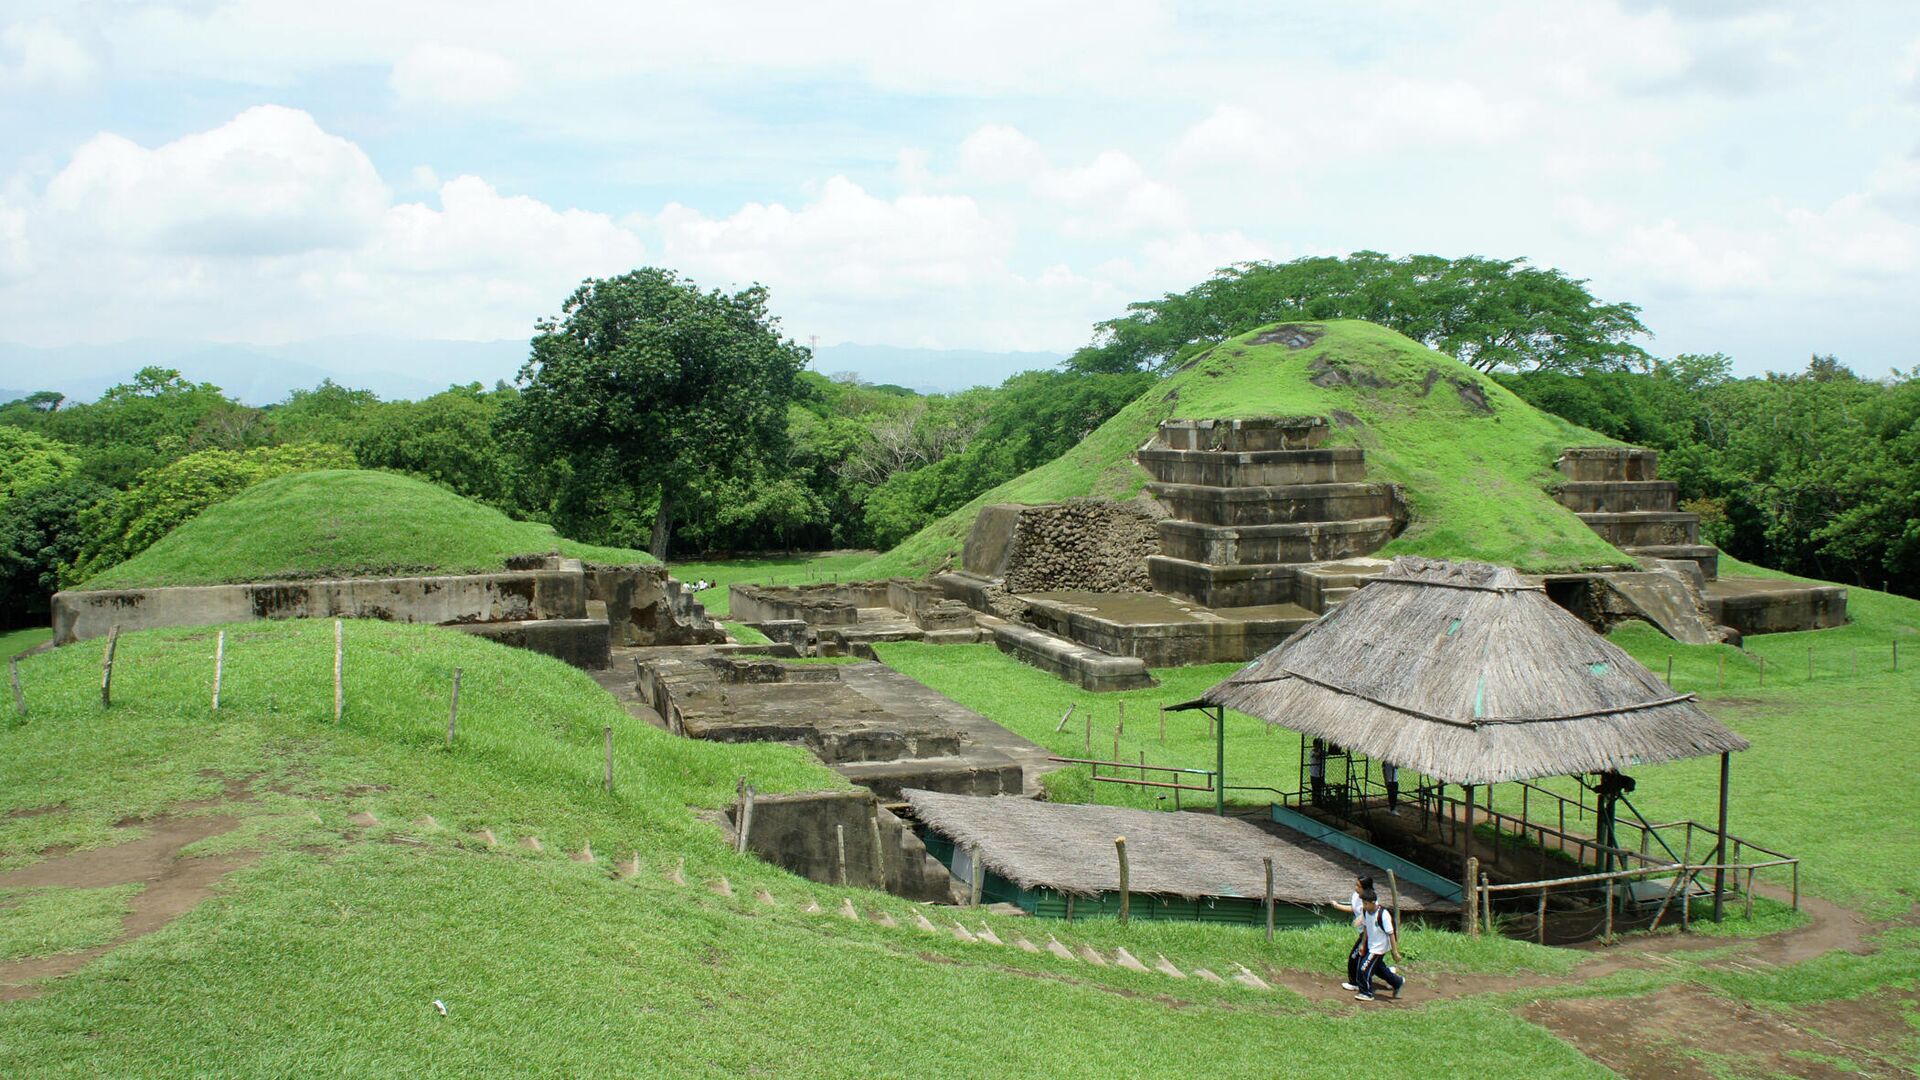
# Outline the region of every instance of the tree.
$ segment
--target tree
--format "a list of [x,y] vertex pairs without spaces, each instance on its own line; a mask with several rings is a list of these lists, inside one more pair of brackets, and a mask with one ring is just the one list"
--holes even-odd
[[0,512],[0,628],[46,623],[51,594],[59,588],[59,568],[79,556],[82,534],[79,522],[85,511],[112,495],[112,491],[80,476],[70,476],[7,502]]
[[568,488],[556,501],[556,519],[583,514],[592,506],[593,488],[637,484],[653,494],[652,553],[665,558],[677,514],[702,486],[711,491],[728,478],[751,476],[782,456],[787,432],[787,406],[796,394],[796,377],[808,360],[807,350],[779,336],[777,321],[766,313],[767,289],[757,284],[730,295],[719,290],[705,292],[668,269],[644,268],[613,278],[588,280],[567,299],[559,317],[542,320],[518,379],[522,394],[503,415],[503,428],[532,460],[558,460],[569,466]]
[[81,460],[74,448],[31,432],[0,425],[0,513],[12,499],[24,496],[39,488],[58,483],[77,471]]
[[1067,362],[1072,369],[1091,372],[1120,372],[1168,367],[1223,339],[1276,321],[1355,318],[1384,325],[1482,370],[1619,370],[1645,368],[1649,357],[1631,340],[1647,334],[1635,304],[1599,302],[1583,282],[1556,270],[1529,266],[1524,259],[1446,258],[1424,254],[1398,259],[1364,250],[1345,257],[1311,257],[1285,263],[1247,262],[1228,267],[1186,292],[1129,305],[1129,314],[1096,325],[1095,343],[1079,351]]

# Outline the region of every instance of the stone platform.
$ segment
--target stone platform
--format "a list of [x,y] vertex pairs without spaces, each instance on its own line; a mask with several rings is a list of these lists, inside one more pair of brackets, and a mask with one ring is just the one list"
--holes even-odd
[[1020,598],[1027,604],[1027,621],[1045,631],[1097,649],[1110,655],[1137,658],[1150,667],[1245,661],[1262,654],[1319,616],[1296,603],[1220,608],[1210,608],[1157,593],[1106,594],[1085,592],[1024,593]]
[[1746,577],[1730,577],[1707,582],[1706,604],[1716,621],[1745,635],[1831,628],[1847,624],[1847,589],[1837,586],[1816,585],[1792,580]]

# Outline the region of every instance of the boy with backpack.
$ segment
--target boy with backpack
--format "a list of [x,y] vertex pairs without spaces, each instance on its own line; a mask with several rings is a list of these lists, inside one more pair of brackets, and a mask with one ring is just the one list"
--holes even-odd
[[1396,962],[1400,959],[1397,943],[1397,928],[1391,916],[1379,903],[1375,892],[1369,890],[1362,894],[1362,925],[1366,940],[1367,954],[1358,973],[1356,1000],[1374,1001],[1373,980],[1379,978],[1387,982],[1396,1001],[1406,980],[1385,961],[1389,951]]
[[1356,991],[1360,986],[1360,969],[1366,955],[1367,938],[1362,925],[1364,911],[1363,896],[1373,892],[1375,880],[1370,876],[1362,876],[1357,878],[1348,903],[1333,902],[1332,907],[1352,914],[1352,923],[1357,935],[1348,957],[1346,981],[1342,983],[1343,990]]

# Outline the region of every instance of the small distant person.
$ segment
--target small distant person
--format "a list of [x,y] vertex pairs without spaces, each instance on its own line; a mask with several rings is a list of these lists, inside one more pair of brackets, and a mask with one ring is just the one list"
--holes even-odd
[[1316,738],[1312,742],[1309,765],[1311,800],[1314,806],[1323,806],[1326,766],[1326,751],[1322,740]]
[[1399,785],[1397,775],[1397,767],[1390,762],[1382,761],[1381,766],[1381,774],[1387,792],[1388,814],[1397,816],[1397,806],[1399,795]]
[[1385,959],[1390,952],[1395,962],[1400,960],[1397,944],[1397,928],[1390,913],[1380,905],[1376,894],[1370,890],[1362,894],[1363,905],[1362,922],[1367,948],[1367,954],[1358,973],[1356,1000],[1371,1001],[1375,999],[1373,980],[1377,978],[1385,981],[1391,989],[1395,1001],[1406,981]]
[[1347,977],[1342,988],[1353,992],[1359,988],[1361,970],[1366,954],[1367,939],[1363,926],[1364,902],[1363,897],[1374,891],[1374,879],[1370,876],[1361,876],[1356,879],[1352,892],[1347,903],[1334,902],[1332,906],[1350,914],[1352,925],[1357,935],[1347,957]]

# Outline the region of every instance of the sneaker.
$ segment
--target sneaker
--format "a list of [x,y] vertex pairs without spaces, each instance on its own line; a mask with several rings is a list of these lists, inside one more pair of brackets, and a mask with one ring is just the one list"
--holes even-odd
[[1354,996],[1355,1000],[1362,1001],[1374,1001],[1376,997],[1372,994],[1362,993],[1356,993]]
[[1358,991],[1358,986],[1350,982],[1343,982],[1341,985],[1342,989],[1348,991]]
[[1400,995],[1402,987],[1395,987],[1391,989],[1391,999],[1397,1001]]

